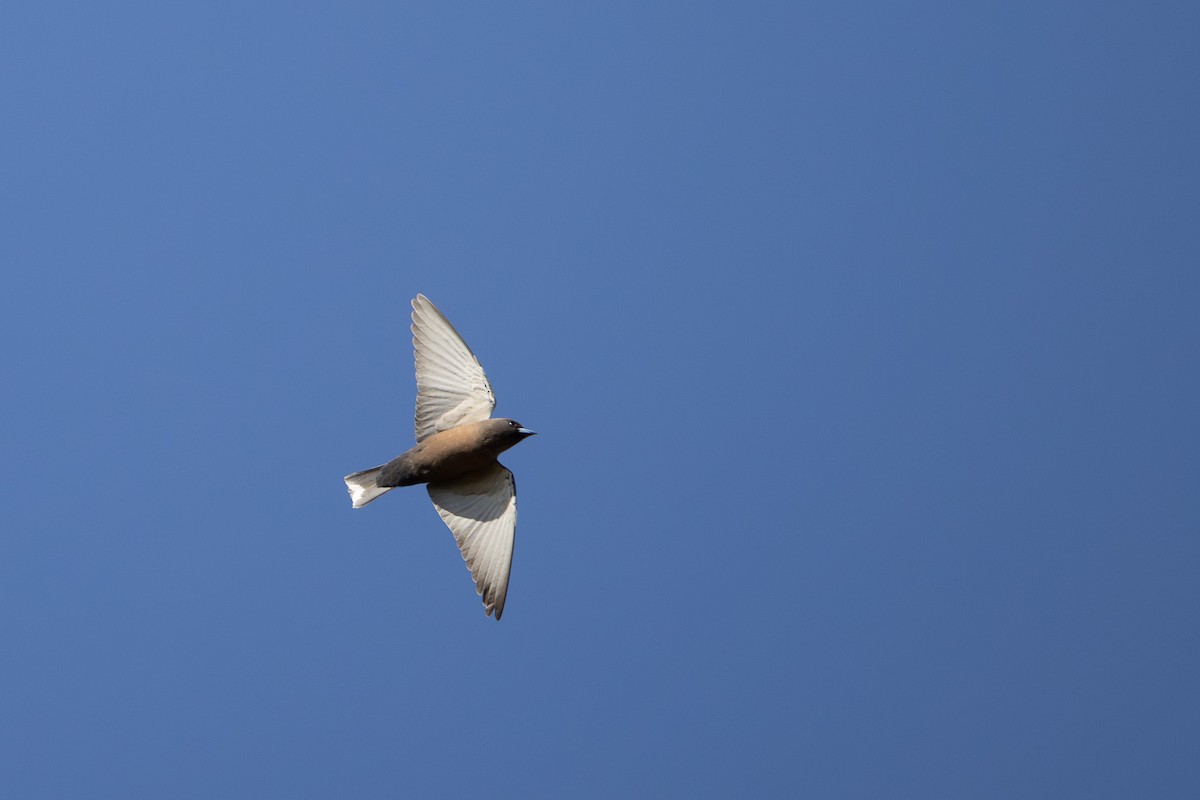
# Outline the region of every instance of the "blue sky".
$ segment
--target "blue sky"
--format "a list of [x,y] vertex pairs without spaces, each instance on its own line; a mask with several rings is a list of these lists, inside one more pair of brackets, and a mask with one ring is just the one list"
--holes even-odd
[[[1200,580],[1198,302],[1200,298],[1199,11],[1167,3],[49,3],[0,9],[0,259],[0,361],[5,379],[0,471],[0,795],[25,798],[630,797],[1195,797],[1200,788]],[[341,478],[410,447],[414,392],[407,302],[420,291],[439,304],[481,358],[504,414],[541,433],[503,458],[518,477],[521,519],[504,621],[487,620],[451,538],[420,488],[352,512]]]

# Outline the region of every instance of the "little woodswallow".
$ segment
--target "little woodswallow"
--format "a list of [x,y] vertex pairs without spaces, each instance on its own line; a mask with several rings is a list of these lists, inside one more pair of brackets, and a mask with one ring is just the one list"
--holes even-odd
[[426,483],[432,503],[453,534],[484,603],[486,613],[499,621],[504,609],[513,551],[516,519],[516,494],[513,473],[496,461],[499,454],[535,433],[511,419],[489,419],[496,403],[491,386],[477,358],[443,314],[421,293],[412,302],[412,330],[418,392],[415,417],[416,446],[384,465],[345,476],[354,508],[360,508],[395,487]]

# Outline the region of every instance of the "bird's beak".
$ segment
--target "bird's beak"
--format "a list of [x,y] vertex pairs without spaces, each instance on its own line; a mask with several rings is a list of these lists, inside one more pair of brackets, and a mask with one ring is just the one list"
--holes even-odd
[[531,436],[536,434],[536,432],[524,427],[517,428],[517,432],[525,436]]

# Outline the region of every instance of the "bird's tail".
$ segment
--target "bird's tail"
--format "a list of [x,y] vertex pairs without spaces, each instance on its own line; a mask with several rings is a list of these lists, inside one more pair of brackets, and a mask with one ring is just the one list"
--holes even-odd
[[384,467],[381,466],[347,475],[344,479],[351,496],[353,508],[360,508],[394,488],[390,486],[386,487],[379,486],[378,479]]

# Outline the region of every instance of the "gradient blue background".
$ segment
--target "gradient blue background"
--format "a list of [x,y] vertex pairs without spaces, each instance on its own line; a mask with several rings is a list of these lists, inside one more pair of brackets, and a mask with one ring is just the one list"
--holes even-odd
[[[1193,798],[1200,795],[1200,424],[1200,51],[1200,13],[1185,3],[48,3],[7,3],[0,13],[0,361],[3,371],[0,483],[0,796],[15,798],[317,798],[452,797]],[[487,620],[451,538],[419,488],[352,512],[341,475],[385,461],[410,446],[414,392],[407,301],[420,290],[441,306],[483,361],[505,414],[542,433],[504,457],[519,479],[521,511],[512,584],[503,622]]]

